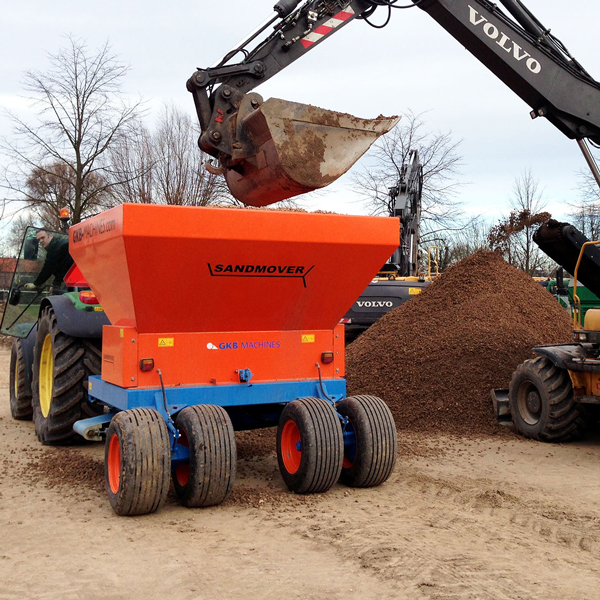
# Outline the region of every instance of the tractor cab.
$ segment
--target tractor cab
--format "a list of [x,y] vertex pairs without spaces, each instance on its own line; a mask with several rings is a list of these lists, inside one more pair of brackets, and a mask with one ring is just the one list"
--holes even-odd
[[[8,295],[8,300],[0,327],[0,333],[18,338],[27,338],[37,323],[43,304],[50,302],[49,297],[63,296],[75,311],[102,311],[97,300],[68,252],[69,234],[33,227],[28,227],[24,236]],[[54,247],[63,247],[62,256],[58,258],[48,256],[49,252],[44,247],[44,236],[52,239]],[[37,281],[41,273],[44,277],[44,271],[50,275],[43,282]]]
[[[27,289],[29,284],[33,284],[45,265],[46,251],[40,244],[36,236],[41,230],[35,227],[28,227],[23,239],[8,295],[8,300],[0,328],[1,333],[15,337],[26,338],[37,322],[41,303],[51,292],[52,284],[46,285],[32,289]],[[49,232],[52,236],[68,241],[68,235],[57,232]]]

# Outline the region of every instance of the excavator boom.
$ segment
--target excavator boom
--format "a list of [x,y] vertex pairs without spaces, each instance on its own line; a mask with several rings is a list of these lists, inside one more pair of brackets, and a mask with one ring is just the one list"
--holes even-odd
[[[266,102],[252,90],[355,20],[368,20],[375,10],[382,7],[392,14],[392,9],[414,7],[424,10],[530,106],[532,118],[545,117],[569,138],[577,140],[599,184],[600,173],[587,146],[587,141],[600,147],[600,86],[570,54],[563,44],[551,34],[519,0],[499,0],[503,7],[487,0],[413,0],[411,5],[399,5],[397,0],[280,0],[274,7],[276,14],[211,68],[197,70],[186,84],[193,96],[202,132],[199,143],[202,150],[218,159],[232,193],[244,203],[262,206],[327,185],[347,171],[378,137],[396,124],[398,118],[365,120],[313,107],[273,99]],[[238,63],[230,62],[241,54],[244,59]],[[267,36],[257,41],[265,31]]]

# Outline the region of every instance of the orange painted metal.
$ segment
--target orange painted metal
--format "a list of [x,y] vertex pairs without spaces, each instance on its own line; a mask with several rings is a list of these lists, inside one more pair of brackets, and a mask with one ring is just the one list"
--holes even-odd
[[[344,376],[343,327],[337,323],[399,243],[398,219],[238,209],[197,208],[149,205],[122,205],[70,228],[70,251],[113,325],[104,329],[102,379],[123,387],[158,387],[157,369],[161,369],[166,385],[212,385],[240,383],[236,369],[250,369],[254,375],[252,382],[318,378],[316,363],[320,363],[323,378]],[[138,362],[144,358],[154,358],[155,370],[142,373]],[[321,353],[334,351],[334,363],[321,365]]]
[[138,333],[135,328],[127,327],[104,326],[103,330],[102,351],[102,378],[106,381],[125,388],[132,387],[137,387],[138,363]]
[[255,331],[332,329],[364,289],[372,277],[400,243],[398,219],[254,210],[127,204],[107,211],[70,228],[70,252],[100,302],[113,325],[136,327],[139,332]]
[[289,474],[295,474],[300,467],[301,461],[301,449],[298,448],[298,444],[301,443],[301,437],[297,424],[292,420],[288,420],[285,424],[282,430],[281,441],[281,454],[285,468]]
[[[103,340],[102,379],[124,388],[160,387],[159,368],[166,386],[193,385],[218,385],[240,383],[240,370],[249,369],[253,374],[252,383],[308,379],[314,380],[319,377],[318,362],[323,378],[343,377],[345,372],[344,333],[343,325],[339,325],[333,330],[250,332],[177,333],[173,334],[139,334],[132,328],[105,326]],[[141,371],[140,360],[150,358],[154,360],[154,369],[150,371]],[[334,352],[334,362],[325,364],[321,360],[322,352]]]

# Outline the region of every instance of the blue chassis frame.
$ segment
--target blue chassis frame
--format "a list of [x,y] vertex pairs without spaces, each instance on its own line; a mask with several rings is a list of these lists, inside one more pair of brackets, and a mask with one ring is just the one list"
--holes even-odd
[[[333,404],[346,396],[346,380],[341,378],[322,380],[301,380],[280,382],[201,386],[184,386],[161,388],[127,389],[103,381],[100,376],[90,376],[88,380],[89,396],[91,401],[99,401],[110,409],[108,413],[89,419],[78,421],[74,426],[75,431],[80,434],[89,425],[108,425],[116,412],[137,408],[147,408],[157,410],[166,421],[170,439],[172,468],[189,461],[189,449],[181,444],[177,444],[179,433],[173,422],[173,416],[186,407],[205,404],[221,406],[226,409],[231,408],[249,407],[258,408],[262,406],[266,409],[274,404],[284,405],[296,399],[309,396],[321,398]],[[352,452],[355,448],[355,439],[354,432],[347,420],[338,414],[343,426],[345,447]]]

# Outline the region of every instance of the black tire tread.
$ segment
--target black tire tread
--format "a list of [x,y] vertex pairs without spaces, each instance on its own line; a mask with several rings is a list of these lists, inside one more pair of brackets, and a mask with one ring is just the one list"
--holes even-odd
[[[90,340],[83,338],[74,338],[65,334],[58,328],[57,320],[52,307],[45,307],[40,318],[34,352],[32,396],[33,414],[37,436],[44,445],[65,445],[82,440],[73,430],[73,424],[78,420],[95,416],[102,413],[104,407],[88,402],[88,376],[101,374],[101,357],[99,357],[98,340]],[[39,400],[39,361],[44,338],[48,333],[51,334],[54,365],[52,398],[49,415],[45,418],[41,411]]]
[[351,468],[342,468],[341,482],[352,487],[373,487],[384,483],[391,475],[395,467],[397,452],[397,431],[392,414],[388,406],[378,397],[366,395],[359,395],[344,399],[336,405],[341,415],[354,417],[353,425],[357,439],[357,456]]
[[[149,514],[158,510],[165,503],[170,483],[170,443],[168,431],[165,421],[155,409],[138,408],[119,412],[113,417],[107,435],[105,453],[105,478],[107,493],[114,512],[121,516],[131,516]],[[110,440],[113,435],[119,435],[121,442],[121,479],[119,489],[115,495],[111,491],[108,478],[108,451]]]
[[27,385],[25,360],[24,362],[22,343],[20,339],[14,338],[12,342],[10,368],[10,408],[12,417],[16,420],[31,420],[33,415],[32,398],[31,388]]
[[[299,494],[318,493],[323,493],[330,489],[339,479],[343,460],[343,437],[338,417],[332,405],[322,399],[311,397],[306,397],[290,402],[283,410],[278,428],[277,445],[278,460],[282,476],[289,489]],[[281,447],[281,432],[284,425],[290,419],[294,420],[301,431],[305,428],[305,436],[302,440],[302,455],[300,467],[297,473],[292,475],[286,471],[282,458]]]
[[[526,437],[546,442],[564,442],[578,439],[583,436],[587,428],[587,423],[583,409],[575,401],[570,377],[568,371],[553,364],[547,357],[541,356],[528,360],[518,366],[512,377],[509,389],[509,407],[517,431]],[[547,403],[547,414],[545,420],[534,426],[527,424],[519,415],[517,395],[519,387],[524,380],[528,380],[535,385],[537,381],[542,388],[538,389],[543,402]]]
[[174,488],[182,504],[191,508],[214,506],[224,502],[231,493],[236,476],[237,464],[237,449],[234,429],[228,414],[222,407],[213,405],[198,405],[184,408],[176,417],[175,426],[185,431],[190,449],[190,475],[187,485],[181,485],[173,474]]

